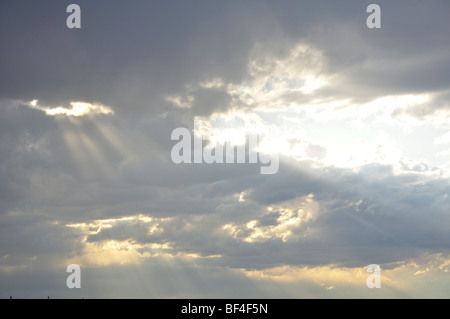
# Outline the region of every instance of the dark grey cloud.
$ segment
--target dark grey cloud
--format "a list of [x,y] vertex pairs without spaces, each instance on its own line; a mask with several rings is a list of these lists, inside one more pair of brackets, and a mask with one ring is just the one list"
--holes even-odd
[[43,3],[17,3],[12,1],[3,3],[1,33],[3,51],[0,69],[2,74],[0,96],[5,98],[22,99],[39,99],[45,104],[58,104],[79,99],[107,103],[123,115],[137,112],[143,114],[161,109],[164,95],[180,89],[187,83],[214,75],[223,77],[231,81],[240,79],[245,69],[247,53],[254,39],[270,33],[271,27],[267,17],[271,13],[264,9],[265,5],[254,2],[242,5],[236,2],[213,3],[206,1],[172,2],[152,2],[136,1],[127,4],[120,1],[99,2],[83,1],[78,3],[82,9],[82,29],[70,31],[65,25],[67,2],[56,1]]
[[[123,115],[159,111],[167,106],[163,102],[164,95],[179,91],[187,84],[211,77],[222,77],[228,82],[238,82],[246,77],[246,65],[249,52],[258,41],[267,43],[265,49],[267,53],[285,50],[282,43],[303,41],[324,52],[328,61],[329,72],[343,76],[347,83],[340,81],[337,87],[331,86],[332,94],[355,98],[362,94],[372,96],[388,92],[392,94],[442,90],[448,87],[448,70],[439,66],[448,64],[448,26],[445,22],[448,5],[445,1],[433,1],[431,5],[418,1],[393,3],[381,0],[383,22],[381,30],[372,31],[365,27],[365,9],[369,2],[345,1],[334,4],[313,1],[270,3],[251,1],[241,2],[229,1],[219,4],[206,1],[174,2],[149,2],[135,1],[129,4],[118,1],[101,2],[81,1],[83,23],[81,30],[70,30],[65,27],[65,9],[69,2],[51,1],[44,3],[4,1],[2,5],[1,33],[2,47],[0,97],[19,99],[40,99],[45,104],[65,104],[74,100],[98,101],[110,105]],[[198,109],[199,114],[205,114],[221,105],[207,100],[207,104]]]
[[[245,103],[227,90],[227,85],[251,82],[254,78],[247,64],[252,58],[263,62],[267,56],[282,59],[300,42],[322,54],[323,63],[315,71],[332,80],[309,95],[295,91],[285,92],[278,99],[286,104],[308,105],[315,99],[349,99],[360,104],[387,95],[432,93],[429,104],[395,111],[392,116],[408,115],[420,118],[448,108],[450,24],[446,22],[450,7],[448,1],[378,1],[382,9],[382,30],[368,30],[365,26],[367,1],[247,1],[107,2],[77,0],[82,9],[82,30],[70,30],[65,27],[67,1],[1,1],[0,10],[0,268],[17,267],[16,272],[0,271],[0,295],[38,296],[64,292],[62,296],[81,296],[64,289],[66,272],[56,274],[46,266],[59,267],[53,258],[75,258],[81,256],[86,245],[100,245],[109,240],[126,241],[143,244],[138,253],[153,252],[146,244],[171,244],[170,254],[193,253],[202,256],[221,255],[192,264],[158,265],[159,259],[143,258],[142,266],[88,268],[86,274],[92,296],[99,296],[124,284],[121,278],[130,278],[139,283],[142,274],[151,271],[150,278],[135,291],[114,292],[112,296],[162,297],[187,296],[228,296],[236,291],[242,296],[290,296],[281,285],[268,281],[256,283],[229,268],[262,269],[285,265],[302,266],[334,265],[359,268],[370,263],[391,264],[434,253],[449,254],[449,183],[444,176],[433,179],[426,177],[435,168],[423,165],[401,175],[394,174],[391,165],[367,165],[357,170],[319,167],[310,162],[293,162],[283,156],[278,175],[259,176],[259,165],[175,165],[170,160],[171,131],[178,126],[192,128],[194,116],[205,116],[235,108],[245,111],[259,105]],[[291,228],[292,236],[285,241],[278,235],[256,242],[244,241],[254,231],[245,225],[252,220],[259,229],[282,226],[282,210],[267,211],[268,206],[281,206],[304,200],[311,193],[320,208],[317,214]],[[99,102],[115,110],[115,115],[91,115],[82,117],[50,116],[25,104],[35,98],[43,107],[68,106],[71,101]],[[160,222],[160,231],[149,233],[150,224],[138,220],[122,221],[88,236],[79,229],[64,225],[139,215],[157,218],[171,218]],[[306,152],[311,158],[322,159],[327,151],[323,146],[309,143]],[[179,108],[166,98],[179,95],[187,103],[192,95],[191,108]],[[173,273],[180,273],[181,280],[192,277],[192,283],[180,289]],[[217,77],[224,85],[208,88],[199,84]],[[327,293],[316,285],[304,284],[313,296]],[[227,224],[237,227],[234,236],[222,228]],[[305,67],[315,64],[303,55]],[[95,280],[99,274],[109,279],[102,282]],[[216,292],[215,286],[224,286],[224,293]],[[159,290],[147,289],[156,282]]]
[[37,168],[45,167],[49,165],[47,162],[47,154],[38,146],[43,143],[48,132],[54,130],[55,123],[40,112],[23,106],[17,107],[6,101],[2,101],[0,109],[0,175],[1,179],[0,186],[1,210],[0,214],[5,212],[9,209],[15,209],[18,201],[26,198],[29,194],[30,173]]
[[[1,265],[8,265],[8,259],[20,257],[25,258],[45,258],[45,257],[62,255],[69,256],[79,253],[82,247],[81,241],[84,236],[76,231],[66,227],[64,224],[60,224],[54,219],[48,219],[46,216],[34,213],[9,213],[11,214],[1,216],[1,231],[0,235],[2,242],[1,251],[1,255],[5,257],[6,262]],[[12,262],[9,266],[16,266]]]
[[[124,222],[88,237],[89,242],[98,242],[112,240],[129,240],[140,243],[171,243],[174,252],[196,253],[203,256],[223,255],[212,262],[235,268],[263,269],[287,264],[299,266],[327,265],[331,263],[349,267],[362,267],[374,259],[379,263],[391,263],[418,257],[425,253],[449,252],[447,227],[449,202],[445,194],[450,190],[446,179],[427,181],[414,175],[406,176],[394,176],[388,166],[365,167],[359,174],[343,170],[329,172],[324,176],[317,170],[312,170],[308,180],[299,172],[289,171],[290,183],[280,174],[275,178],[268,178],[265,183],[257,182],[247,188],[249,202],[238,202],[224,199],[228,191],[223,192],[222,201],[211,204],[211,212],[199,210],[183,216],[186,211],[174,216],[173,220],[160,222],[160,231],[149,235],[149,229],[155,225],[137,221]],[[290,200],[303,198],[312,192],[320,207],[320,213],[290,229],[296,237],[285,242],[275,237],[263,241],[250,243],[243,240],[253,233],[244,224],[255,219],[258,227],[275,226],[281,224],[279,211],[267,213],[265,207],[269,205],[283,204]],[[242,225],[236,238],[222,231],[224,224]],[[202,207],[205,200],[192,198],[187,201],[194,207]],[[229,211],[222,211],[220,205],[228,205]],[[232,184],[237,181],[230,180],[222,183]],[[192,216],[204,216],[199,220]],[[294,209],[303,208],[298,205]],[[273,197],[273,192],[279,196]]]

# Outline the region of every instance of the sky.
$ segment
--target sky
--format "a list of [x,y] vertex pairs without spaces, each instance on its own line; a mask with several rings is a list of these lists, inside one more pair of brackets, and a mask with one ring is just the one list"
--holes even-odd
[[[0,1],[0,298],[215,298],[450,298],[450,22],[450,2],[445,0],[308,1],[304,0],[186,1],[75,1],[81,9],[81,29],[66,26],[68,1]],[[223,143],[246,145],[245,136],[258,135],[260,153],[279,158],[279,169],[273,174],[261,174],[262,163],[175,163],[170,153],[177,142],[170,137],[176,128],[187,128],[193,137],[203,133],[205,149]],[[373,2],[381,7],[381,28],[368,29],[366,8]],[[66,268],[73,263],[81,268],[81,288],[68,289]],[[381,267],[381,288],[367,288],[367,267],[373,263]],[[194,127],[195,120],[202,123],[201,130]]]

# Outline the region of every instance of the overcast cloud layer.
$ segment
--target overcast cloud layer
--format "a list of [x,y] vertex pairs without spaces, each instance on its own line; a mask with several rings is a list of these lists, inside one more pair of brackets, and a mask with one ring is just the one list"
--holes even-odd
[[[376,1],[382,9],[382,29],[367,29],[366,1],[76,1],[81,8],[82,29],[66,28],[67,6],[72,2],[56,1],[0,1],[0,297],[121,298],[215,297],[270,298],[449,297],[450,241],[450,68],[450,1]],[[260,164],[173,164],[171,132],[178,127],[193,129],[195,119],[205,123],[205,135],[212,141],[255,133],[263,139],[262,152],[280,155],[280,170],[274,175],[260,175]],[[382,289],[367,289],[365,266],[378,263],[382,270]],[[66,266],[73,263],[82,266],[82,289],[66,288]]]

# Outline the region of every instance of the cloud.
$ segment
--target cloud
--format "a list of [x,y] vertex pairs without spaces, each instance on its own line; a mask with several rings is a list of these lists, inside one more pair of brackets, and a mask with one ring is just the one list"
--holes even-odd
[[[2,296],[121,297],[360,297],[420,297],[426,292],[440,298],[448,292],[449,219],[448,110],[448,3],[436,0],[425,4],[419,1],[379,1],[382,11],[382,29],[369,31],[365,25],[367,3],[342,0],[338,3],[250,1],[155,3],[94,2],[81,0],[82,29],[70,30],[65,27],[66,4],[56,0],[45,3],[2,1],[0,13],[0,215],[0,292]],[[177,165],[170,160],[172,130],[182,126],[192,131],[195,118],[203,121],[212,140],[233,139],[252,133],[262,137],[264,152],[280,153],[280,169],[276,175],[259,175],[259,164]],[[367,291],[364,266],[379,263],[385,277],[383,293]],[[64,288],[68,263],[80,263],[83,273],[82,292],[71,292]]]
[[40,110],[51,116],[60,115],[60,114],[70,116],[82,116],[90,114],[115,114],[109,107],[99,104],[94,104],[82,102],[70,102],[71,107],[69,108],[64,107],[60,106],[52,108],[43,107],[39,105],[37,100],[32,100],[29,104],[30,107]]
[[[234,187],[217,187],[214,199],[210,199],[210,210],[205,209],[205,198],[195,199],[195,193],[185,188],[184,193],[186,197],[183,201],[198,210],[181,211],[179,206],[170,207],[169,201],[164,201],[165,209],[174,211],[172,217],[163,219],[152,217],[151,211],[141,216],[95,221],[83,227],[87,242],[102,246],[114,242],[121,243],[142,255],[146,252],[152,254],[159,252],[173,256],[184,254],[207,257],[220,256],[207,262],[233,268],[264,269],[285,265],[314,267],[331,263],[347,267],[362,267],[373,259],[380,264],[387,264],[418,257],[424,253],[448,252],[447,216],[448,204],[446,194],[449,188],[446,180],[429,180],[419,175],[394,176],[388,167],[367,167],[359,173],[352,173],[346,170],[337,170],[320,177],[314,174],[307,181],[299,172],[289,171],[275,179],[267,178],[264,183],[259,182],[244,190],[247,194],[242,201],[238,193],[230,193],[226,190]],[[295,177],[288,183],[285,176]],[[238,181],[223,181],[225,185]],[[305,192],[298,188],[305,184]],[[276,189],[275,196],[268,197]],[[339,188],[335,185],[347,185]]]

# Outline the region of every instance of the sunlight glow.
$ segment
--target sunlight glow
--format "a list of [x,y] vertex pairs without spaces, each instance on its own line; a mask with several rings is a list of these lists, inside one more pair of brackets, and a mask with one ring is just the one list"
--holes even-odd
[[53,116],[57,115],[76,116],[74,117],[82,116],[90,114],[109,114],[114,115],[114,111],[110,108],[104,105],[97,103],[75,102],[70,102],[70,108],[61,106],[50,108],[52,107],[46,107],[39,105],[38,100],[33,100],[27,104],[33,108],[44,112],[48,115]]

